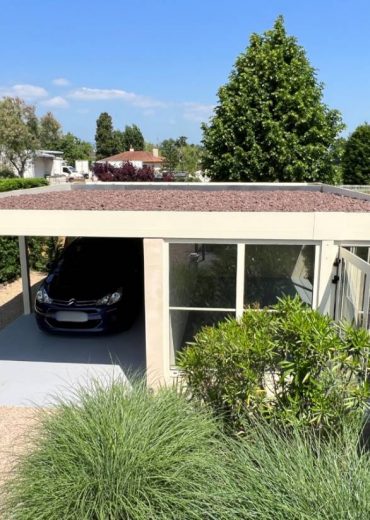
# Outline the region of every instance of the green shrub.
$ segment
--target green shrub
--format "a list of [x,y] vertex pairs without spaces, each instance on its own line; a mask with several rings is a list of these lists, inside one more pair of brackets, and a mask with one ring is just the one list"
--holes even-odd
[[[59,249],[58,237],[28,237],[29,264],[31,269],[42,272],[46,272],[48,270],[47,266],[58,253]],[[20,267],[18,237],[0,237],[0,283],[5,283],[10,282],[18,278],[21,274]]]
[[255,310],[251,309],[246,310],[240,322],[231,318],[213,327],[206,327],[197,334],[193,343],[188,345],[179,355],[178,364],[182,369],[192,396],[210,405],[216,414],[221,414],[230,428],[238,430],[246,416],[256,415],[278,420],[288,424],[296,423],[326,431],[340,428],[344,417],[364,407],[370,393],[366,375],[369,368],[370,335],[363,329],[356,330],[349,325],[336,326],[331,319],[307,307],[297,298],[283,298],[270,309]]
[[11,167],[4,165],[0,165],[0,179],[10,178],[14,178],[15,176],[14,172]]
[[33,451],[26,455],[5,490],[3,517],[15,520],[160,520],[235,519],[231,500],[226,500],[228,478],[222,456],[223,444],[215,422],[207,412],[195,409],[192,403],[172,389],[163,389],[154,395],[139,384],[130,392],[118,381],[107,387],[96,383],[88,390],[80,389],[74,399],[61,402],[57,408],[44,414],[40,424],[32,437]]
[[13,190],[32,188],[36,187],[40,187],[48,185],[48,180],[41,178],[7,178],[5,179],[0,179],[0,192],[12,191]]
[[284,433],[281,428],[277,429],[266,423],[258,423],[249,429],[247,437],[234,444],[229,462],[230,482],[233,486],[233,492],[238,499],[242,511],[237,518],[250,519],[295,520],[365,520],[370,518],[370,459],[368,454],[361,456],[357,453],[357,443],[360,421],[352,421],[339,436],[333,435],[326,440],[316,436],[304,434],[300,428],[293,427]]

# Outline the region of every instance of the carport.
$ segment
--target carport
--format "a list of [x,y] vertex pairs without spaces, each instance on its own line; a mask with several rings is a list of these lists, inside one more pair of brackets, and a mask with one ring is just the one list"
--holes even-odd
[[[25,314],[30,312],[28,272],[24,236],[69,236],[130,237],[144,238],[145,317],[142,321],[142,335],[145,321],[145,363],[148,383],[152,386],[178,378],[175,355],[203,324],[213,324],[226,315],[240,317],[246,304],[262,301],[268,305],[268,298],[260,298],[259,287],[270,287],[272,280],[276,287],[283,281],[292,293],[298,293],[312,306],[339,319],[345,315],[353,316],[359,325],[367,326],[369,310],[370,268],[368,262],[357,257],[356,248],[370,248],[370,196],[326,185],[278,184],[95,183],[97,184],[55,186],[0,195],[0,235],[20,236]],[[27,315],[19,323],[19,329],[15,323],[0,335],[0,349],[8,342],[4,351],[11,357],[11,349],[26,356],[25,335],[34,336]],[[40,370],[40,374],[49,362],[47,345],[36,348],[36,356],[44,358],[33,362],[46,363]],[[65,349],[58,343],[55,351],[58,363],[65,363]],[[122,347],[126,339],[122,336],[120,347],[113,346],[111,351],[122,348],[122,355],[134,345]],[[88,349],[84,353],[82,364],[98,366],[89,360]],[[276,265],[281,266],[285,261],[284,270],[276,274]],[[103,368],[108,359],[100,352]],[[92,346],[92,351],[99,354],[99,347]],[[17,362],[7,358],[0,363]],[[122,359],[118,366],[126,366]]]

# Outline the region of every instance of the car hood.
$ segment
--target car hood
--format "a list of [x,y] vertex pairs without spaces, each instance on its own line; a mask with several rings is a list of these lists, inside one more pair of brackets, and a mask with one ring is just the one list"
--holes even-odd
[[105,274],[88,272],[81,270],[71,271],[57,270],[48,277],[45,282],[45,287],[49,296],[54,299],[63,300],[68,300],[72,299],[81,300],[96,300],[118,289],[122,284],[117,278],[109,275],[109,273]]

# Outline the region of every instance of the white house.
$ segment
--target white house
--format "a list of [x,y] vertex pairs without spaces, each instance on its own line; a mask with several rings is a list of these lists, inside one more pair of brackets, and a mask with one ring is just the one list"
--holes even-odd
[[131,150],[124,152],[96,161],[99,163],[108,163],[116,167],[120,167],[124,162],[129,162],[137,168],[141,168],[145,166],[153,168],[156,172],[160,170],[164,161],[163,157],[159,156],[159,152],[157,148],[153,148],[153,152],[141,151],[136,151],[132,148],[129,149]]
[[63,152],[59,151],[49,150],[37,150],[35,154],[34,158],[28,161],[27,162],[24,174],[24,178],[37,178],[35,177],[43,178],[46,176],[53,176],[62,174],[63,162]]

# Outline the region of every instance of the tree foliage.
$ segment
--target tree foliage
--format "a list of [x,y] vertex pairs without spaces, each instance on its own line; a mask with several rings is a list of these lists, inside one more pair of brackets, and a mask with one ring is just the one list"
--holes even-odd
[[246,310],[241,320],[230,319],[215,326],[203,328],[179,356],[179,363],[191,394],[212,407],[216,414],[220,414],[228,426],[238,431],[250,417],[255,416],[287,424],[298,424],[318,430],[339,432],[343,425],[344,418],[366,408],[370,393],[370,387],[367,376],[370,365],[370,338],[366,329],[355,329],[347,323],[336,327],[329,317],[303,305],[299,298],[285,297],[270,308]]
[[123,134],[124,146],[125,146],[124,150],[130,150],[131,147],[135,150],[140,150],[140,151],[144,150],[144,138],[142,132],[136,124],[134,124],[131,126],[126,125]]
[[93,160],[93,149],[92,145],[88,142],[80,139],[71,133],[69,131],[67,134],[63,135],[60,141],[59,148],[63,153],[64,160],[70,164],[74,164],[75,160]]
[[95,136],[96,148],[96,158],[97,160],[111,156],[115,154],[114,145],[113,126],[112,117],[106,112],[102,112],[99,116],[96,123],[96,132]]
[[61,143],[62,137],[62,129],[61,125],[51,112],[47,112],[45,115],[40,118],[39,125],[39,132],[40,148],[47,150],[60,150]]
[[187,143],[187,137],[181,136],[176,139],[171,138],[163,140],[160,146],[160,153],[165,159],[163,166],[166,169],[172,172],[180,171],[192,174],[200,168],[200,160],[202,148],[198,145]]
[[113,128],[112,117],[106,112],[100,114],[97,123],[95,139],[96,143],[96,158],[97,160],[121,153],[121,152],[128,151],[131,147],[135,150],[144,150],[145,143],[142,132],[136,124],[130,126],[126,125],[123,131]]
[[160,145],[160,155],[164,157],[163,167],[171,172],[175,171],[175,170],[178,165],[180,158],[180,151],[176,141],[171,138],[169,139],[164,139]]
[[219,101],[215,109],[215,113],[208,126],[203,123],[204,165],[212,179],[218,181],[335,181],[336,171],[331,148],[336,137],[343,127],[339,112],[328,108],[322,101],[323,85],[317,81],[316,74],[308,60],[304,49],[298,45],[296,39],[286,34],[283,18],[279,17],[271,30],[261,35],[253,34],[250,39],[250,45],[237,59],[227,84],[221,87],[218,93]]
[[38,125],[38,120],[36,115],[34,106],[27,104],[19,98],[5,97],[0,103],[0,150],[4,159],[14,167],[19,177],[23,177],[26,167],[27,161],[33,158],[36,150],[39,146]]
[[358,126],[348,139],[345,145],[342,159],[343,181],[346,184],[370,184],[370,125],[366,123],[365,124]]

